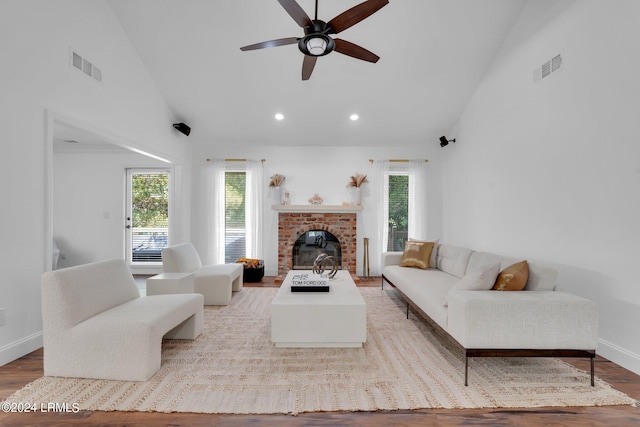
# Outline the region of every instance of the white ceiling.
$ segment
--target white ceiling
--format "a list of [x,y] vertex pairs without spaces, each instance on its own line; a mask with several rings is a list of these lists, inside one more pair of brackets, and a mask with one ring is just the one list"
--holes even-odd
[[[360,45],[382,57],[375,65],[334,52],[319,59],[310,81],[301,81],[302,53],[293,45],[243,52],[241,46],[278,38],[303,36],[303,32],[276,0],[109,0],[110,5],[179,121],[183,121],[193,128],[190,139],[212,144],[297,145],[412,146],[432,142],[452,129],[523,7],[525,0],[394,0],[373,15],[336,36]],[[326,21],[355,5],[362,0],[319,0],[318,18]],[[297,0],[309,16],[314,19],[314,0]],[[282,112],[286,118],[280,122],[273,119],[276,112]],[[361,119],[354,123],[348,118],[351,113],[358,113]]]

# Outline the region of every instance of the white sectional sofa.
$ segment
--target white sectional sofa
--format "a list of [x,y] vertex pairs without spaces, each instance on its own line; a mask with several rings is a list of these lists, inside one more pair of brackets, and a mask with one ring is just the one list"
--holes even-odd
[[159,295],[142,297],[124,260],[110,260],[43,273],[41,282],[44,353],[44,375],[49,376],[74,377],[132,381],[147,381],[160,369],[162,339],[196,339],[203,331],[203,296],[199,294],[183,294]]
[[407,319],[410,305],[433,325],[436,331],[459,347],[465,355],[465,386],[468,382],[468,363],[470,357],[587,357],[591,359],[591,385],[594,385],[594,360],[598,336],[598,316],[596,303],[578,296],[555,290],[557,275],[555,270],[536,263],[529,262],[529,275],[525,289],[521,291],[469,290],[451,289],[466,275],[480,271],[488,266],[499,264],[501,270],[521,260],[513,259],[446,244],[434,246],[436,266],[428,269],[400,267],[403,252],[385,252],[382,259],[382,287],[387,282],[395,287],[407,303]]

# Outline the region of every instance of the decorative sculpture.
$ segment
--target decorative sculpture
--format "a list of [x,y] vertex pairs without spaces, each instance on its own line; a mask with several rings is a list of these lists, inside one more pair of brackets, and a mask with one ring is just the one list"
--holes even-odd
[[323,198],[318,195],[320,194],[315,193],[313,197],[312,197],[308,200],[310,204],[315,205],[321,205],[323,202]]
[[329,278],[333,278],[336,274],[339,268],[339,264],[337,258],[326,254],[322,252],[315,260],[313,266],[313,273],[323,275],[328,265],[332,270],[328,273],[327,272]]

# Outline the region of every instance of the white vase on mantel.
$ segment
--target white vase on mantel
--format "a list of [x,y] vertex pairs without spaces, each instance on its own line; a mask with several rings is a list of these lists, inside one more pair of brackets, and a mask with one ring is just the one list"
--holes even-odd
[[355,187],[356,200],[356,204],[357,206],[361,206],[362,204],[362,194],[361,187]]
[[273,188],[273,205],[280,205],[281,203],[281,188],[278,186],[274,187]]

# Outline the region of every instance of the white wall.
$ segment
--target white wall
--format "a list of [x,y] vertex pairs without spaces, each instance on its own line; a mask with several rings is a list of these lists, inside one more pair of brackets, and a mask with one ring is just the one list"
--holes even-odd
[[72,153],[54,153],[53,190],[53,234],[62,256],[58,263],[58,268],[62,268],[86,263],[115,258],[122,258],[125,245],[125,216],[126,168],[140,168],[145,167],[170,168],[170,165],[136,153],[114,152],[84,152]]
[[[271,209],[272,199],[272,190],[268,188],[269,178],[276,173],[284,175],[286,179],[283,188],[290,192],[292,205],[309,205],[308,199],[317,193],[323,198],[325,205],[340,205],[344,202],[355,202],[354,191],[346,188],[351,176],[358,172],[369,175],[373,169],[369,160],[400,159],[428,159],[429,211],[427,235],[437,238],[441,236],[440,149],[436,140],[415,148],[379,147],[307,146],[303,147],[275,146],[226,147],[212,149],[209,144],[198,144],[194,146],[194,164],[193,168],[194,194],[200,194],[205,190],[200,175],[200,169],[206,166],[206,158],[237,158],[264,159],[265,188],[264,223],[265,275],[277,275],[277,212]],[[357,272],[361,274],[363,257],[362,246],[364,237],[372,238],[364,231],[373,224],[376,212],[371,203],[372,193],[371,183],[363,184],[363,211],[358,213],[358,229]],[[203,259],[207,259],[207,207],[197,201],[195,196],[192,214],[192,240]],[[375,266],[372,258],[381,256],[370,251],[371,267]],[[203,202],[205,197],[199,196],[199,200]],[[380,273],[372,270],[372,274]]]
[[[528,3],[453,132],[458,141],[447,148],[443,165],[443,195],[444,237],[448,242],[487,251],[549,262],[560,271],[559,288],[597,301],[600,312],[600,354],[640,374],[640,343],[637,326],[640,322],[640,281],[635,266],[640,256],[636,240],[640,235],[640,122],[637,115],[640,110],[640,56],[635,54],[640,36],[640,2],[633,0],[600,1],[596,0],[563,1],[535,0]],[[559,53],[564,56],[563,70],[537,83],[533,84],[533,69]]]
[[[101,0],[88,1],[78,0],[3,0],[0,4],[0,50],[3,60],[0,70],[0,122],[2,130],[2,165],[0,179],[3,184],[2,205],[0,212],[0,234],[2,241],[0,252],[0,307],[6,308],[6,324],[0,327],[0,366],[41,346],[40,276],[49,266],[46,258],[47,234],[48,163],[51,159],[45,140],[51,133],[46,124],[45,111],[52,111],[99,129],[108,130],[134,146],[189,166],[190,153],[185,140],[172,129],[173,115],[107,4]],[[99,83],[69,66],[68,57],[70,46],[76,49],[102,69],[103,81]],[[189,197],[182,192],[183,208],[188,210]],[[188,232],[188,226],[181,225],[181,229]]]

